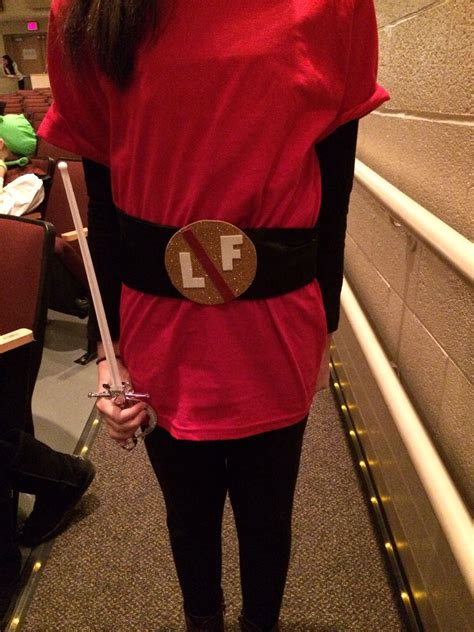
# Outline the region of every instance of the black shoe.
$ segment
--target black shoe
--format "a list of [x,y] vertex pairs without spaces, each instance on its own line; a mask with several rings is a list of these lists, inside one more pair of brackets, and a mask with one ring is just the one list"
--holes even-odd
[[32,548],[52,538],[61,532],[67,525],[70,510],[77,504],[88,488],[95,476],[95,469],[92,463],[79,457],[74,457],[77,463],[78,475],[78,483],[74,485],[70,484],[58,484],[58,490],[54,493],[43,494],[37,496],[33,510],[25,522],[18,536],[18,541],[21,545]]
[[0,556],[0,625],[2,625],[10,608],[12,602],[17,590],[21,572],[22,560],[21,554],[19,549],[16,547],[10,551]]
[[82,319],[86,318],[89,314],[90,309],[89,306],[89,302],[87,298],[83,297],[79,298],[76,298],[74,302],[75,306],[77,310],[77,316]]
[[200,617],[192,616],[186,613],[185,612],[186,632],[224,632],[224,610],[223,608],[213,615],[205,617]]
[[[245,618],[244,614],[240,614],[239,620],[240,628],[241,632],[265,632],[264,629],[254,624]],[[278,621],[275,625],[270,628],[264,628],[270,632],[280,632],[280,627]]]

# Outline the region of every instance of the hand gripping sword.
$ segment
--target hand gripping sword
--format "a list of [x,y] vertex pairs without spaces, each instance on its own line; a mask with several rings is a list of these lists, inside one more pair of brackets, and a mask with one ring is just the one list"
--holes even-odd
[[[139,401],[143,401],[149,398],[149,394],[139,393],[134,392],[131,384],[122,382],[118,365],[114,350],[102,300],[99,289],[97,280],[76,199],[69,174],[67,163],[61,161],[58,165],[62,178],[78,238],[88,280],[106,358],[110,372],[111,384],[103,384],[104,391],[97,393],[89,393],[88,397],[101,398],[108,398],[121,408],[125,408]],[[140,429],[122,446],[127,450],[132,450],[136,445],[139,439],[143,438],[155,428],[157,419],[155,411],[150,405],[146,403],[146,411],[148,415],[148,425]]]

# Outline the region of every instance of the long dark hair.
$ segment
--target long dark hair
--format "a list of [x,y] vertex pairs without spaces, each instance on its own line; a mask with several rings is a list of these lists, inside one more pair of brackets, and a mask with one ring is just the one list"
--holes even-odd
[[5,54],[5,55],[2,56],[2,59],[6,60],[6,67],[9,73],[13,75],[15,74],[15,70],[13,64],[13,60],[10,56]]
[[66,53],[75,68],[80,69],[84,62],[84,57],[91,56],[98,66],[111,81],[119,87],[125,87],[132,76],[137,50],[146,38],[156,32],[162,17],[162,4],[157,0],[74,0],[63,5],[63,36]]

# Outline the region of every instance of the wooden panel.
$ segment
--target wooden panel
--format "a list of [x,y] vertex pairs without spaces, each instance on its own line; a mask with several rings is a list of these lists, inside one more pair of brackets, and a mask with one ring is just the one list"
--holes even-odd
[[0,336],[0,353],[6,352],[33,341],[34,340],[33,333],[30,329],[23,328],[16,330]]

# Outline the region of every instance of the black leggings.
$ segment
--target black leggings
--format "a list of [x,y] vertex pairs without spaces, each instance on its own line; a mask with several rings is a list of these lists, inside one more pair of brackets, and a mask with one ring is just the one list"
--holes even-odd
[[148,454],[162,490],[167,508],[167,522],[174,559],[184,600],[184,608],[190,615],[205,616],[218,612],[222,602],[221,577],[221,529],[224,503],[228,491],[235,518],[239,543],[243,612],[248,620],[263,629],[270,629],[278,620],[290,557],[292,508],[306,418],[302,421],[287,428],[253,436],[245,439],[201,442],[177,440],[161,428],[156,428],[146,439]]

